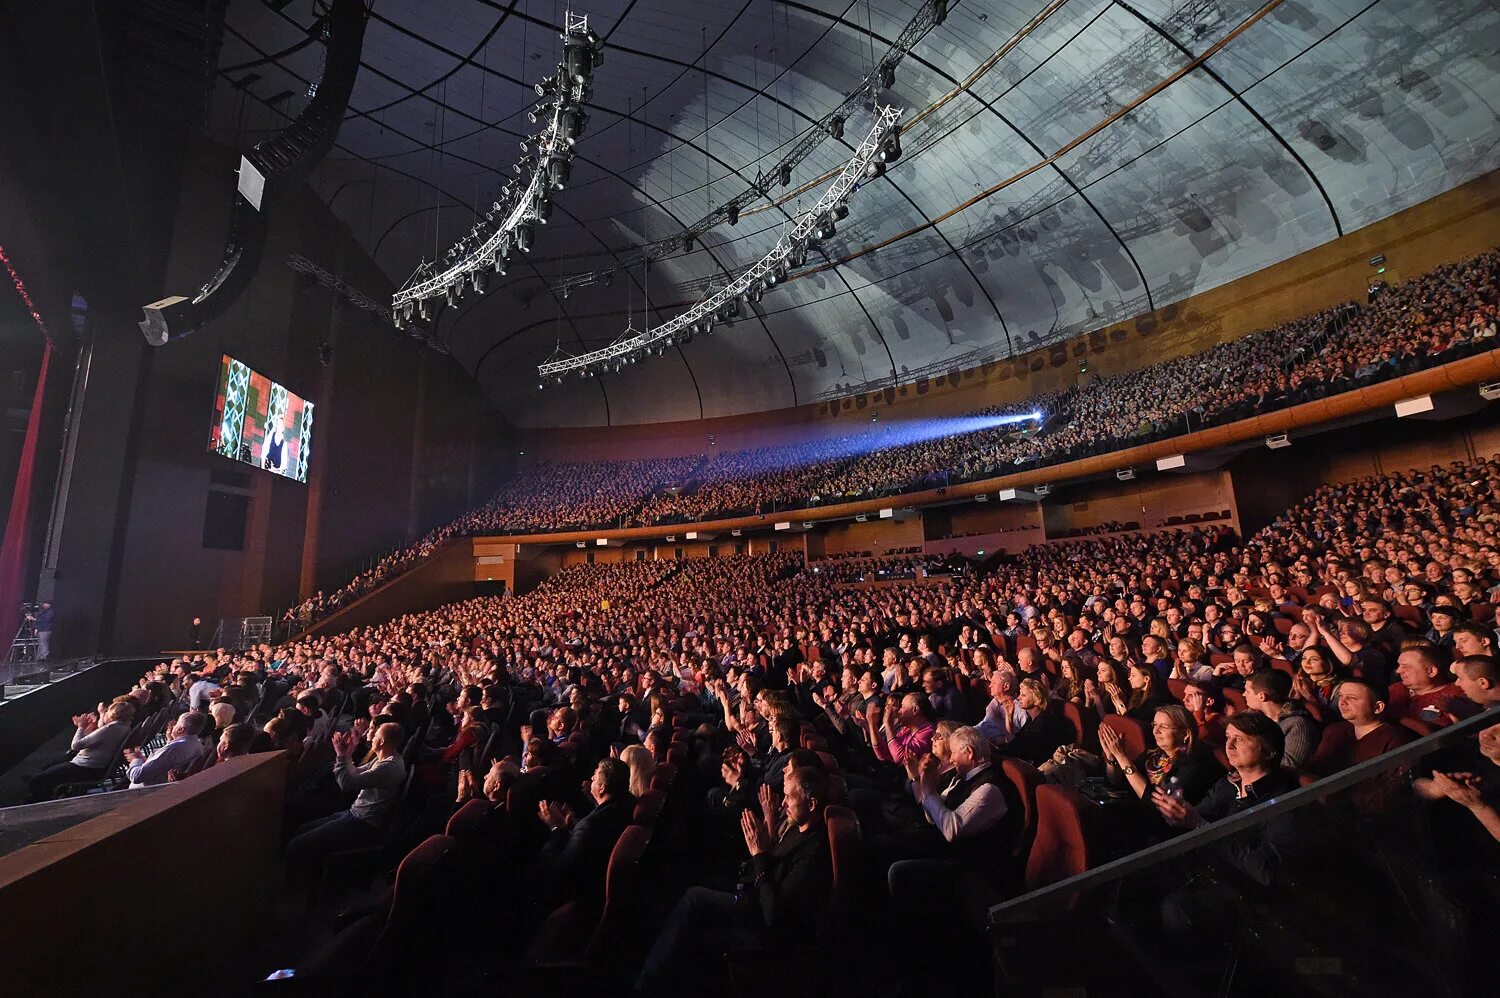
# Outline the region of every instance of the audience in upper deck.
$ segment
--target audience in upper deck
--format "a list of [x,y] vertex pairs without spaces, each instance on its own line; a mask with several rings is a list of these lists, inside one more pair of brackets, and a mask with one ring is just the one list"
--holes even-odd
[[467,534],[540,532],[683,522],[801,508],[822,502],[912,491],[948,482],[999,475],[1025,464],[1061,462],[1334,394],[1494,347],[1500,314],[1500,250],[1492,250],[1385,290],[1369,304],[1348,304],[1215,346],[1202,353],[1171,359],[1076,387],[970,413],[963,424],[985,417],[1038,413],[1040,419],[907,440],[892,422],[835,438],[696,456],[614,461],[556,462],[528,465],[488,502],[382,561],[333,594],[319,593],[281,616],[291,631],[338,608],[423,559],[448,538]]

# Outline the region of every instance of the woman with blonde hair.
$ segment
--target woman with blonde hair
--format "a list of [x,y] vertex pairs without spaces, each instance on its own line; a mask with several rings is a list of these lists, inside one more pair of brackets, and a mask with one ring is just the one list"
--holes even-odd
[[1128,783],[1138,797],[1149,803],[1152,790],[1159,787],[1190,804],[1202,799],[1223,774],[1223,770],[1210,749],[1200,743],[1196,736],[1196,725],[1190,713],[1183,706],[1172,704],[1157,708],[1152,718],[1151,731],[1154,744],[1136,758],[1131,758],[1120,735],[1107,726],[1100,726],[1099,735],[1108,775],[1113,779]]
[[651,752],[642,745],[629,745],[621,751],[619,758],[628,766],[630,774],[630,792],[637,799],[641,798],[650,787],[657,763]]

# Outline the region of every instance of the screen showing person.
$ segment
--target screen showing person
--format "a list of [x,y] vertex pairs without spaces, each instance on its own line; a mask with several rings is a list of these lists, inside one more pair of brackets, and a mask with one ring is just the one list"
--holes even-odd
[[314,405],[235,358],[223,355],[215,404],[215,414],[209,447],[212,452],[303,482],[307,481]]

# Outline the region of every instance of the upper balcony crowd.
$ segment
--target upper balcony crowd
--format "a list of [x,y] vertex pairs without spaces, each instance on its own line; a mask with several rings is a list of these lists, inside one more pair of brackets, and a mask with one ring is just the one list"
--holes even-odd
[[525,467],[489,501],[382,561],[335,592],[318,594],[286,614],[286,623],[324,616],[408,567],[445,539],[466,535],[536,533],[675,524],[814,507],[823,504],[893,495],[1101,454],[1306,402],[1435,366],[1494,347],[1500,312],[1500,250],[1493,250],[1381,290],[1369,303],[1349,303],[1186,356],[1008,404],[987,407],[967,417],[1040,415],[1040,419],[896,443],[905,431],[891,422],[839,437],[696,456],[629,460],[540,463]]

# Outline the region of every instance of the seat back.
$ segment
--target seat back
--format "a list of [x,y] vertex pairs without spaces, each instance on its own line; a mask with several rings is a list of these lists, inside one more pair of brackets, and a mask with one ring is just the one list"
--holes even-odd
[[633,822],[639,825],[654,826],[665,805],[666,799],[666,794],[664,790],[652,788],[648,790],[638,799],[633,812]]
[[591,965],[596,965],[624,951],[628,935],[625,927],[633,915],[639,912],[642,891],[641,862],[651,838],[652,830],[647,826],[632,824],[622,832],[613,849],[606,873],[604,909],[586,950],[586,960]]
[[824,811],[832,861],[833,881],[826,924],[836,940],[839,929],[846,925],[852,907],[851,896],[859,877],[860,849],[861,845],[858,821],[854,811],[846,806],[830,805]]
[[468,801],[450,817],[445,829],[445,834],[457,841],[477,833],[493,813],[494,808],[488,800],[481,798],[475,798]]
[[1120,736],[1127,756],[1133,760],[1139,757],[1152,742],[1149,737],[1149,728],[1144,722],[1121,715],[1111,715],[1102,719],[1101,724],[1113,730]]
[[1079,746],[1090,751],[1098,751],[1097,729],[1098,723],[1097,713],[1091,708],[1083,708],[1070,701],[1063,701],[1062,706],[1062,714],[1072,725],[1077,735]]
[[670,761],[658,765],[652,775],[651,788],[666,791],[671,787],[678,772],[678,766]]
[[398,865],[392,887],[385,926],[376,945],[377,953],[392,947],[405,947],[414,928],[424,925],[432,927],[432,912],[443,907],[444,866],[457,844],[455,839],[445,835],[432,835],[408,852]]
[[1045,784],[1045,779],[1035,767],[1023,761],[1004,757],[1001,761],[1002,774],[1011,782],[1022,805],[1021,821],[1012,850],[1012,860],[1018,869],[1023,869],[1036,834],[1038,818],[1037,813],[1037,789]]
[[1025,886],[1027,891],[1038,889],[1088,870],[1094,858],[1090,832],[1092,817],[1087,809],[1095,806],[1071,787],[1043,784],[1035,788],[1037,824],[1026,867]]

